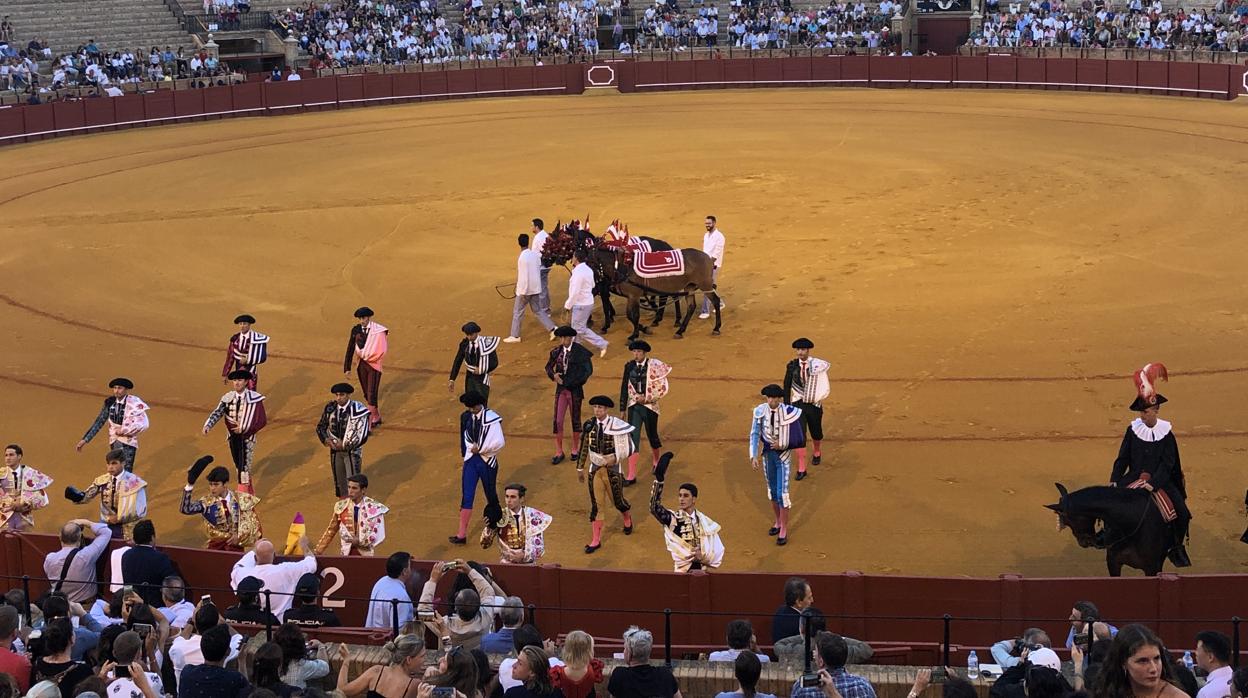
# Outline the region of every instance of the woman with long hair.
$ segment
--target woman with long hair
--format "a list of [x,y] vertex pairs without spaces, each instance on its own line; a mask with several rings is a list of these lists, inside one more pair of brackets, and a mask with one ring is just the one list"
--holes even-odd
[[1185,698],[1185,693],[1175,686],[1171,660],[1162,641],[1148,628],[1139,624],[1131,624],[1121,629],[1113,641],[1092,691],[1093,698]]
[[55,682],[63,695],[72,695],[72,689],[82,680],[92,675],[92,668],[84,662],[73,661],[71,655],[74,642],[74,629],[69,618],[59,617],[47,623],[42,632],[42,655],[33,663],[31,685],[46,680]]
[[755,652],[745,651],[738,654],[734,662],[734,673],[739,685],[739,690],[734,692],[721,692],[715,698],[736,698],[740,696],[747,698],[775,698],[774,695],[756,692],[756,687],[761,676],[762,664]]
[[281,673],[283,682],[299,689],[306,688],[306,682],[310,679],[319,679],[329,674],[330,669],[326,647],[317,640],[309,641],[298,625],[289,622],[282,625],[274,634],[273,640],[281,649],[283,657]]
[[417,698],[419,679],[425,670],[425,647],[423,638],[417,635],[400,635],[383,647],[391,654],[390,662],[387,666],[375,665],[370,667],[352,681],[348,681],[350,665],[350,652],[345,645],[340,645],[338,652],[341,663],[337,684],[341,691],[349,698],[364,696],[368,698]]
[[251,682],[254,688],[268,690],[281,698],[289,698],[296,692],[296,688],[283,682],[282,678],[284,658],[284,652],[281,646],[274,642],[266,642],[257,649],[252,660]]
[[603,662],[594,657],[594,646],[592,637],[583,631],[575,630],[568,634],[564,641],[561,658],[566,665],[551,667],[551,683],[562,691],[565,698],[596,698],[596,685],[603,682]]
[[478,670],[476,661],[469,650],[457,645],[451,648],[442,655],[436,668],[432,668],[425,673],[424,684],[434,687],[452,687],[466,698],[481,698],[477,686]]
[[552,685],[550,676],[549,657],[542,648],[531,645],[522,648],[512,669],[512,675],[514,679],[521,681],[521,685],[510,688],[504,694],[506,698],[564,698],[560,689]]

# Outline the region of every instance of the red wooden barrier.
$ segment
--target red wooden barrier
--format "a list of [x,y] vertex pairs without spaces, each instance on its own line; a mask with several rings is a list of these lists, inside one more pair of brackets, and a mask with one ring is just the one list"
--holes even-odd
[[[1026,80],[1020,73],[1020,66],[1021,60],[1011,56],[991,56],[986,58],[985,80],[990,86],[994,83],[1013,83]],[[1043,70],[1041,66],[1039,81],[1043,82]],[[1042,67],[1043,61],[1037,61]]]
[[[371,101],[384,101],[394,96],[393,95],[391,84],[392,75],[383,74],[367,74],[363,76],[364,92],[364,99]],[[470,71],[459,71],[462,72],[472,72]]]
[[852,87],[858,87],[867,86],[869,81],[869,58],[865,56],[844,56],[839,59],[841,74],[840,79],[842,84]]
[[955,71],[957,83],[971,87],[982,87],[988,80],[988,64],[996,58],[964,56],[957,56],[955,60]]
[[88,126],[107,126],[119,121],[115,111],[115,99],[88,99],[83,102],[85,119]]
[[53,131],[55,127],[54,118],[54,105],[48,104],[24,106],[26,134],[40,134]]
[[719,60],[699,60],[694,62],[694,78],[696,82],[703,83],[710,83],[717,87],[722,87],[725,80],[723,61]]
[[76,130],[82,128],[85,124],[84,106],[82,100],[73,102],[63,102],[53,104],[54,123],[57,130]]
[[1169,76],[1168,80],[1169,92],[1172,96],[1194,96],[1199,88],[1198,65],[1193,63],[1181,63],[1167,62]]
[[754,62],[748,59],[729,59],[720,61],[723,66],[723,79],[726,83],[735,84],[741,84],[751,82],[754,78],[754,72],[753,68]]
[[667,80],[674,89],[684,89],[692,86],[696,83],[694,71],[694,61],[671,61],[666,63],[667,69]]
[[232,97],[235,110],[254,110],[261,109],[265,106],[263,86],[266,83],[244,83],[232,87]]
[[126,95],[112,99],[117,123],[122,124],[142,121],[148,117],[146,110],[146,101],[142,95]]
[[1046,81],[1050,89],[1069,89],[1077,85],[1077,59],[1069,58],[1045,58]]
[[[1124,60],[1108,60],[1106,63],[1106,82],[1111,85],[1126,86],[1135,86],[1137,83],[1136,62]],[[1110,88],[1114,91],[1123,91],[1122,89],[1116,88]]]
[[6,108],[0,108],[0,138],[6,138],[18,136],[28,131],[25,126],[24,109],[19,107],[8,107]]
[[161,119],[169,119],[175,116],[173,91],[157,91],[159,92],[147,93],[143,95],[145,118],[150,120]]
[[483,93],[492,93],[501,96],[506,94],[506,82],[505,75],[506,69],[502,68],[484,68],[476,71],[476,90]]
[[894,87],[902,87],[909,85],[911,77],[911,66],[915,63],[908,57],[871,57],[868,64],[870,81],[873,86]]
[[185,116],[197,116],[205,113],[204,102],[204,94],[205,90],[180,90],[172,93],[174,98],[174,110],[176,115],[180,117]]
[[[530,67],[524,66],[501,71],[504,78],[503,89],[511,91],[531,91],[536,86],[534,69]],[[617,85],[619,78],[619,64],[613,67],[617,75]]]
[[1107,83],[1107,70],[1106,61],[1102,59],[1078,59],[1076,63],[1076,82],[1081,85],[1085,85],[1096,91],[1101,91]]

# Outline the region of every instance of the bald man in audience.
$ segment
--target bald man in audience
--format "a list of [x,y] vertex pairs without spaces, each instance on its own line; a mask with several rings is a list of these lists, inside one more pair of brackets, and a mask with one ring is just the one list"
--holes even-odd
[[271,612],[279,619],[291,605],[293,596],[299,579],[304,574],[317,572],[317,562],[306,536],[299,540],[300,549],[308,551],[302,560],[289,562],[275,563],[275,548],[269,539],[259,539],[252,551],[246,554],[234,566],[231,572],[231,586],[237,589],[241,581],[247,577],[255,577],[263,582],[261,595],[266,590],[271,592]]

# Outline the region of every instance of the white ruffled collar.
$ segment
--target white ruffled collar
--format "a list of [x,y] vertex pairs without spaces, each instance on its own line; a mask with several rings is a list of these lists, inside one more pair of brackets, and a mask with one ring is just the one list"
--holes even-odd
[[1156,425],[1151,428],[1144,424],[1141,418],[1136,418],[1130,425],[1133,432],[1140,439],[1147,442],[1153,442],[1163,440],[1171,431],[1171,423],[1165,420],[1158,419]]

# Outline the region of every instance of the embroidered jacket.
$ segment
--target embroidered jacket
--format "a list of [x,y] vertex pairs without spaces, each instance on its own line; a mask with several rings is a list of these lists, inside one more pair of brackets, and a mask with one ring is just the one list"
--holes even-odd
[[[19,464],[15,469],[0,465],[0,526],[7,527],[12,517],[19,516],[24,523],[23,528],[33,527],[33,511],[46,507],[49,501],[46,489],[54,483],[51,478],[37,470],[24,464]],[[32,511],[23,515],[14,511],[14,507],[22,504],[29,505]]]
[[480,376],[482,381],[486,385],[490,385],[490,375],[498,366],[498,357],[496,351],[500,344],[501,338],[491,336],[479,336],[472,341],[465,337],[460,342],[450,373],[450,381],[456,380],[462,365],[468,373]]
[[124,471],[115,477],[107,473],[96,478],[84,492],[84,497],[80,504],[85,503],[96,496],[100,497],[100,514],[102,523],[123,525],[126,539],[131,539],[134,524],[147,516],[146,482],[134,473]]
[[753,409],[749,448],[751,458],[759,457],[765,450],[781,452],[804,446],[804,439],[800,423],[801,409],[782,403],[773,411],[767,403],[762,403]]
[[241,392],[231,391],[224,394],[218,406],[209,416],[204,425],[204,430],[210,430],[223,416],[229,432],[242,436],[251,436],[263,429],[267,422],[263,402],[266,397],[254,390],[246,389]]
[[[482,533],[482,547],[488,547],[496,536],[499,548],[504,552],[520,550],[524,553],[521,562],[530,564],[535,563],[544,555],[544,532],[553,520],[551,516],[534,508],[525,506],[517,514],[504,507],[501,521],[498,527],[487,526]],[[504,562],[509,562],[504,555],[499,559]]]
[[390,510],[383,504],[366,495],[357,506],[349,497],[336,501],[330,523],[318,542],[315,551],[317,555],[322,554],[332,541],[335,535],[339,535],[341,555],[348,556],[353,547],[362,552],[369,552],[382,543],[385,537],[384,515]]
[[267,360],[269,337],[255,330],[251,330],[246,333],[236,333],[231,336],[227,348],[227,355],[221,374],[224,379],[232,370],[250,370],[263,363]]
[[811,357],[804,362],[795,358],[787,363],[784,381],[784,391],[790,403],[800,402],[817,406],[830,394],[829,380],[827,375],[830,365],[827,361]]
[[137,448],[139,435],[149,427],[147,412],[150,408],[140,397],[131,394],[119,399],[114,396],[105,397],[103,405],[95,420],[81,439],[89,443],[107,422],[110,443],[118,442]]
[[625,364],[621,386],[620,401],[626,408],[644,399],[649,401],[643,406],[659,414],[658,401],[666,395],[669,389],[668,376],[672,370],[670,366],[656,359],[648,357],[643,362],[629,361]]
[[192,489],[188,486],[184,491],[180,506],[180,512],[185,515],[201,515],[205,523],[205,531],[210,542],[224,542],[237,535],[237,544],[248,549],[260,538],[261,528],[256,509],[260,499],[251,494],[240,491],[228,493],[223,497],[205,496],[192,500]]
[[609,415],[600,422],[596,417],[586,421],[583,426],[581,445],[579,451],[580,457],[575,465],[578,471],[584,470],[586,460],[591,464],[591,473],[606,464],[607,456],[616,455],[615,469],[622,473],[622,465],[633,452],[632,440],[628,435],[635,429],[632,425],[617,417]]
[[317,436],[323,445],[329,446],[329,439],[331,435],[338,438],[342,445],[341,451],[349,451],[362,447],[369,435],[370,428],[369,409],[362,403],[351,399],[345,406],[339,407],[336,401],[329,402],[324,409],[316,430]]
[[670,510],[662,505],[661,500],[664,483],[657,480],[653,483],[650,506],[652,515],[662,524],[666,545],[673,558],[675,572],[688,572],[695,559],[695,551],[700,552],[705,567],[715,568],[720,567],[725,550],[719,535],[721,526],[696,509],[691,514],[678,510]]

